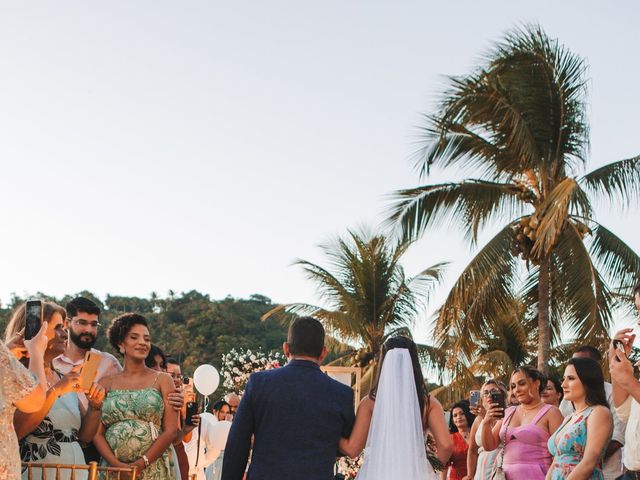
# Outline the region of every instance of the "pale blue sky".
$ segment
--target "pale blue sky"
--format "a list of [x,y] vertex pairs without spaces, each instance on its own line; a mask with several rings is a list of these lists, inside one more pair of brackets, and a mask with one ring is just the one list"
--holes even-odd
[[[390,191],[419,183],[408,158],[421,112],[429,112],[445,75],[466,73],[493,41],[519,22],[537,22],[590,63],[591,86],[592,167],[640,153],[637,114],[640,103],[637,22],[640,10],[637,1],[458,2],[303,0],[200,2],[110,0],[106,2],[2,2],[0,8],[0,143],[2,217],[0,299],[7,301],[11,293],[44,291],[56,295],[88,289],[98,294],[144,295],[197,289],[216,298],[262,293],[279,302],[315,301],[313,287],[291,263],[297,257],[322,262],[317,245],[354,226],[381,223]],[[453,261],[446,282],[434,299],[434,307],[469,258],[469,249],[452,229],[430,234],[410,250],[405,265],[410,274],[439,261]],[[635,210],[625,216],[604,206],[599,217],[635,249],[640,250]],[[431,182],[448,178],[439,174]]]

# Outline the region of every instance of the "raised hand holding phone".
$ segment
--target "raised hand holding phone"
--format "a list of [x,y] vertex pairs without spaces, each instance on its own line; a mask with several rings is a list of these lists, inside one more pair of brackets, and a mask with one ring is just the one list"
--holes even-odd
[[80,373],[79,382],[81,389],[87,392],[91,389],[97,374],[97,371],[102,358],[101,354],[91,351],[86,352],[86,353],[84,362]]
[[25,305],[25,325],[24,340],[30,340],[38,334],[43,322],[43,306],[41,300],[28,300]]
[[41,325],[39,330],[35,336],[31,339],[25,339],[23,343],[26,349],[28,357],[32,359],[38,359],[42,360],[44,358],[44,354],[47,348],[49,339],[47,335],[48,326],[48,322],[44,321]]

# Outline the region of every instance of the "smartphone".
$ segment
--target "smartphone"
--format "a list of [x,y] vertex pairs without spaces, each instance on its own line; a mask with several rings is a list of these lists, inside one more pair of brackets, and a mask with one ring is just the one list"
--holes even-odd
[[[616,339],[614,339],[612,343],[613,343],[613,347],[618,350],[624,355],[626,356],[626,351],[624,343],[620,340]],[[617,362],[621,361],[616,359]]]
[[190,402],[195,402],[196,397],[193,386],[193,382],[191,378],[187,377],[183,377],[183,393],[184,397],[185,405]]
[[491,392],[490,399],[491,397],[491,403],[498,404],[502,409],[503,407],[502,415],[498,418],[503,418],[504,416],[504,410],[506,407],[506,400],[504,392],[500,391],[498,392]]
[[197,414],[198,414],[198,407],[197,402],[193,401],[191,401],[186,403],[185,425],[189,426],[193,425],[192,417]]
[[41,300],[31,300],[26,302],[25,319],[25,330],[24,339],[29,340],[36,336],[40,329],[42,324],[42,317],[43,309]]
[[470,402],[470,406],[474,407],[479,406],[480,402],[480,391],[478,390],[473,390],[471,391],[470,392],[470,398],[469,396]]
[[101,354],[93,351],[88,351],[85,356],[85,359],[80,373],[79,380],[79,384],[82,390],[89,390],[94,382],[101,359]]

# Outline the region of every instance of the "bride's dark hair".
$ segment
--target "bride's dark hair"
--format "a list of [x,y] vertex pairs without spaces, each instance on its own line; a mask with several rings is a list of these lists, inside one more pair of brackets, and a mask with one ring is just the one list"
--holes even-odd
[[420,409],[420,416],[423,416],[425,409],[425,404],[428,400],[429,394],[425,383],[420,364],[416,344],[410,339],[403,336],[390,337],[385,341],[381,348],[377,364],[376,371],[372,387],[369,393],[369,397],[373,400],[375,400],[383,364],[387,353],[391,350],[397,348],[403,348],[408,350],[412,361],[414,377]]

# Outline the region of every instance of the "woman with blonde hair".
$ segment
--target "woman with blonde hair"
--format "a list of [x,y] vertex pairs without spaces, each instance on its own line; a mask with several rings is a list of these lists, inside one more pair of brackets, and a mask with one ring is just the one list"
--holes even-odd
[[[77,464],[82,465],[86,463],[79,442],[91,442],[97,430],[100,419],[100,411],[104,397],[104,389],[95,383],[85,392],[89,401],[89,407],[85,412],[76,394],[81,391],[78,372],[64,375],[55,369],[52,362],[54,358],[63,353],[66,347],[67,333],[64,327],[66,310],[53,302],[43,302],[42,315],[48,341],[44,357],[45,383],[47,387],[46,400],[38,411],[28,413],[17,411],[14,417],[14,425],[17,436],[20,440],[20,454],[22,461],[36,463]],[[11,337],[25,328],[26,306],[22,305],[15,312],[7,328],[7,336]],[[39,479],[40,471],[36,470],[31,473]],[[47,475],[55,475],[53,468]],[[67,478],[70,474],[63,474],[63,478]]]
[[494,475],[496,460],[501,449],[496,449],[492,451],[486,451],[482,446],[481,438],[482,432],[480,427],[488,406],[489,406],[492,393],[502,393],[506,398],[508,394],[507,390],[503,383],[494,379],[488,379],[482,386],[480,392],[482,403],[476,410],[477,414],[476,418],[471,428],[469,444],[469,448],[467,456],[467,475],[464,480],[491,480]]
[[[24,331],[20,330],[9,336],[7,343],[0,342],[0,424],[6,427],[0,429],[0,478],[7,480],[17,480],[20,476],[20,463],[19,448],[16,433],[12,427],[15,409],[28,413],[34,412],[40,409],[45,399],[46,389],[46,380],[44,368],[44,353],[47,346],[46,332],[48,325],[44,321],[39,332],[30,340],[24,340]],[[28,371],[19,361],[24,351],[30,359]]]

